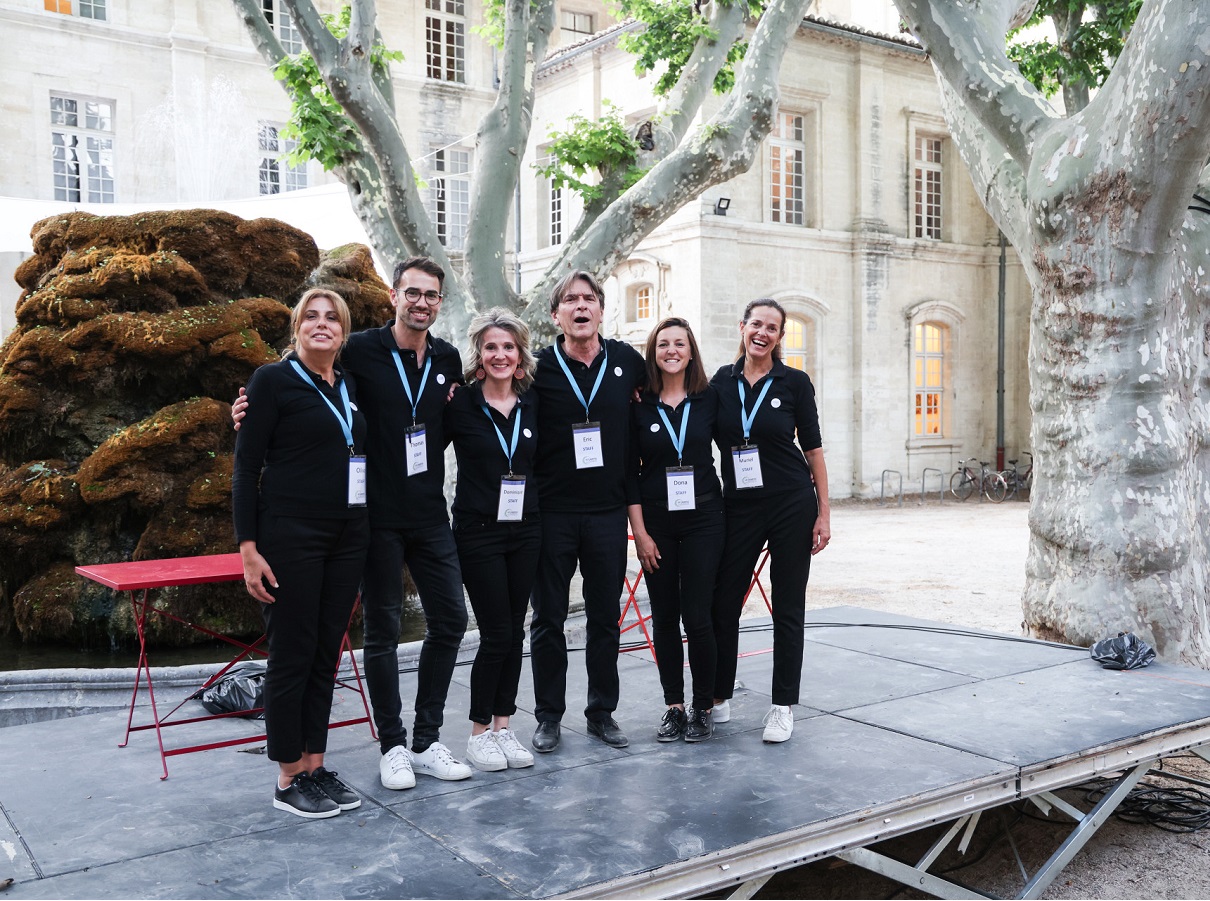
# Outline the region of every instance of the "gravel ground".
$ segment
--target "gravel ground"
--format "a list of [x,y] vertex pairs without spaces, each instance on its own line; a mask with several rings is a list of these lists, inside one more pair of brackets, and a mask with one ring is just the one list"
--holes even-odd
[[[833,539],[827,551],[813,559],[807,610],[846,604],[954,624],[1023,635],[1020,604],[1028,535],[1026,502],[930,504],[922,507],[910,499],[901,507],[864,502],[843,502],[833,508]],[[1052,899],[1103,898],[1210,899],[1210,831],[1174,834],[1151,825],[1125,823],[1115,818],[1106,823],[1041,897]],[[1018,819],[1016,811],[1006,809],[985,814],[965,857],[949,851],[932,867],[934,873],[953,867],[948,877],[1004,898],[1018,895],[1026,883],[1013,851],[1013,843],[1031,875],[1048,859],[1067,833],[1037,818]],[[911,898],[931,897],[875,874],[831,858],[774,876],[754,897],[812,899]],[[927,830],[876,846],[883,853],[904,861],[916,861],[940,832]],[[1191,755],[1166,760],[1165,769],[1210,781],[1210,765]],[[760,603],[748,605],[753,614],[766,612]],[[1067,792],[1068,800],[1079,803],[1083,794]],[[1009,823],[1012,843],[1004,839],[1004,824]]]

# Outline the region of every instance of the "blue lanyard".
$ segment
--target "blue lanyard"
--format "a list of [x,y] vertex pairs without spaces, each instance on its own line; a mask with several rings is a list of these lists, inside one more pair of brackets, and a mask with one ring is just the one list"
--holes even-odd
[[500,445],[508,460],[509,466],[509,474],[512,475],[512,462],[519,439],[521,417],[520,400],[516,406],[516,416],[511,441],[511,446],[506,445],[504,437],[491,414],[489,406],[486,402],[482,404],[482,408],[497,435]]
[[558,349],[557,341],[553,346],[556,357],[575,395],[585,409],[586,423],[590,417],[589,408],[599,389],[608,366],[608,356],[607,349],[604,349],[605,356],[591,393],[586,402],[578,384]]
[[353,419],[351,405],[345,381],[341,379],[339,389],[345,413],[343,417],[328,398],[305,372],[301,365],[295,359],[289,361],[301,379],[314,388],[336,417],[339,422],[347,444],[351,452],[354,445],[354,441],[351,429]]
[[425,388],[432,362],[432,349],[430,347],[426,362],[415,399],[413,397],[409,382],[400,359],[400,354],[398,350],[391,355],[396,367],[406,395],[412,406],[412,414],[413,424],[417,423],[417,416],[418,404]]
[[737,382],[739,396],[741,403],[740,417],[744,436],[744,446],[748,444],[751,427],[773,380],[771,375],[766,377],[767,381],[758,396],[750,415],[745,412],[746,393],[744,386],[744,380],[742,372]]
[[690,409],[690,401],[686,399],[682,417],[679,438],[675,434],[669,419],[662,406],[657,403],[657,411],[667,430],[678,457],[678,465],[682,463],[683,452],[687,431],[687,425]]

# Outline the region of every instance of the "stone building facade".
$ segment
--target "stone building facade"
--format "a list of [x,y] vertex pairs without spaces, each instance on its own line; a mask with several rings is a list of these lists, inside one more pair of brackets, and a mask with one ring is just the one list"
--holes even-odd
[[[926,468],[949,475],[961,457],[994,458],[997,436],[997,362],[1000,339],[1004,346],[1003,439],[1007,458],[1028,449],[1029,420],[1026,358],[1030,292],[1011,248],[1007,253],[1004,327],[998,324],[1000,242],[946,133],[933,72],[923,52],[906,36],[887,33],[897,20],[888,4],[819,0],[799,30],[783,65],[778,123],[751,170],[687,205],[653,233],[607,280],[607,330],[640,346],[658,318],[674,311],[695,323],[709,370],[733,360],[742,305],[756,296],[774,296],[790,311],[785,355],[816,381],[833,495],[877,495],[883,483],[918,488]],[[191,204],[326,185],[333,179],[314,164],[293,170],[280,157],[288,103],[249,42],[229,0],[0,0],[0,30],[7,36],[0,110],[10,127],[0,146],[0,197],[53,201],[94,210],[90,203]],[[399,120],[447,246],[456,252],[466,221],[475,127],[494,96],[494,52],[470,30],[482,20],[480,0],[378,3],[381,32],[406,58],[392,67]],[[578,200],[535,174],[544,136],[572,111],[593,116],[611,101],[635,124],[654,118],[659,104],[615,42],[620,26],[594,0],[562,0],[553,52],[540,66],[533,135],[522,182],[519,266],[523,285],[531,283],[575,224]],[[1,301],[10,311],[16,296],[10,274],[20,255],[0,246]],[[283,42],[297,40],[278,0],[261,0]]]

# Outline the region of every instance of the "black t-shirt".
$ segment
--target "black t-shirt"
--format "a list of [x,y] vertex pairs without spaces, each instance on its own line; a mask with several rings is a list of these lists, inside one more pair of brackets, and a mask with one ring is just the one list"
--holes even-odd
[[773,380],[751,426],[748,443],[758,445],[763,487],[736,491],[732,448],[744,444],[738,385],[743,378],[744,359],[720,368],[710,382],[718,394],[716,439],[722,459],[724,493],[728,500],[752,500],[814,487],[803,452],[822,447],[814,388],[805,373],[775,361],[771,372],[751,387],[744,381],[746,396],[745,412],[751,413],[767,380]]
[[[353,334],[341,355],[342,364],[358,381],[362,408],[368,424],[367,449],[367,477],[371,524],[376,527],[399,528],[423,528],[448,521],[444,491],[444,452],[447,442],[444,436],[443,413],[451,384],[462,381],[462,364],[456,347],[429,334],[425,363],[432,362],[422,393],[420,387],[424,366],[418,366],[415,352],[399,349],[389,325]],[[407,477],[406,430],[418,421],[426,430],[427,472]],[[415,418],[394,360],[399,359],[417,405]]]
[[[521,395],[507,418],[489,405],[484,404],[481,387],[476,383],[457,391],[445,410],[445,439],[453,443],[458,463],[458,477],[453,509],[455,526],[472,522],[497,522],[501,478],[510,471],[509,461],[500,443],[501,435],[506,446],[511,446],[514,428],[519,418],[518,441],[512,459],[511,473],[526,477],[523,514],[527,520],[536,518],[539,506],[538,485],[534,473],[534,458],[538,445],[538,397],[532,389]],[[485,406],[491,417],[484,414]]]
[[348,506],[349,451],[343,428],[324,398],[344,414],[339,386],[343,380],[353,411],[352,431],[355,453],[364,453],[368,426],[360,410],[354,380],[338,368],[335,387],[303,366],[305,381],[287,360],[258,367],[247,385],[248,396],[254,398],[237,434],[232,484],[233,514],[237,541],[257,540],[257,513],[263,508],[281,516],[333,519],[351,519],[366,516],[366,508]]
[[[541,438],[535,465],[539,480],[541,510],[561,512],[603,512],[627,505],[626,481],[629,453],[630,404],[635,389],[645,383],[645,366],[642,356],[624,341],[601,338],[602,350],[588,367],[562,353],[563,336],[556,338],[559,351],[586,401],[603,366],[607,369],[587,415],[558,362],[554,345],[538,353],[534,387],[540,398],[538,425]],[[577,470],[571,426],[587,421],[600,422],[604,466]]]
[[[714,464],[712,441],[716,424],[718,397],[712,386],[701,393],[688,396],[675,410],[661,403],[656,395],[645,391],[640,402],[632,405],[632,458],[631,471],[637,474],[637,495],[633,487],[628,489],[630,503],[643,503],[667,509],[667,487],[666,468],[680,465],[693,466],[696,507],[701,508],[712,501],[722,501],[721,488]],[[689,415],[680,462],[667,426],[659,414],[661,407],[679,441],[685,411]]]

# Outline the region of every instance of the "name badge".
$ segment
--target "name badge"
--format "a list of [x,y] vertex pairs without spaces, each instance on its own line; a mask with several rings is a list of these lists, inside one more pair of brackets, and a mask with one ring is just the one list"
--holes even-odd
[[501,522],[520,522],[523,518],[525,487],[525,476],[507,475],[501,477],[501,485],[497,519]]
[[421,423],[408,428],[405,434],[406,442],[406,473],[409,477],[427,472],[427,447],[425,427]]
[[367,502],[366,471],[366,457],[355,455],[349,458],[348,485],[348,507],[359,507],[366,506]]
[[589,422],[581,424],[573,425],[573,446],[577,469],[597,468],[603,466],[603,448],[601,438],[601,428],[599,422]]
[[755,444],[744,447],[732,447],[736,486],[737,490],[758,488],[763,487],[763,483],[759,453]]
[[669,511],[684,511],[696,509],[694,479],[692,466],[679,466],[677,467],[668,467],[666,471],[668,506]]

